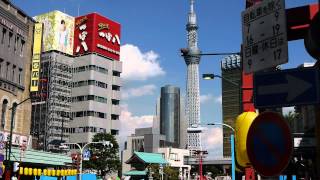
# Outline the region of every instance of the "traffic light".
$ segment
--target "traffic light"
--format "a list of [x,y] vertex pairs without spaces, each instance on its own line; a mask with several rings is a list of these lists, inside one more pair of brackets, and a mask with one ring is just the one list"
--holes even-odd
[[310,25],[305,38],[304,41],[307,52],[314,58],[318,60],[320,60],[320,15],[318,11],[317,13],[313,18],[311,21]]
[[257,116],[257,113],[253,112],[244,112],[238,116],[235,123],[235,129],[236,133],[235,136],[236,158],[238,165],[240,165],[242,167],[248,167],[250,163],[247,153],[246,145],[247,137],[248,132],[251,125],[254,120]]

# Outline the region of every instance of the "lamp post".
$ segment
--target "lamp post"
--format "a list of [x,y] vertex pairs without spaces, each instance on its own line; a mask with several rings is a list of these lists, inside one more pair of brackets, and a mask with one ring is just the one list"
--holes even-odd
[[[232,169],[232,180],[235,180],[235,137],[234,139],[235,129],[233,127],[227,124],[223,123],[210,123],[206,125],[219,125],[224,126],[232,130],[233,134],[230,135],[231,149]],[[204,80],[212,80],[216,77],[217,77],[232,84],[236,86],[239,86],[239,83],[232,81],[219,75],[213,74],[203,74],[202,76]]]
[[60,143],[64,146],[69,145],[75,145],[79,148],[81,157],[80,160],[79,175],[79,180],[83,179],[82,178],[82,168],[83,162],[82,164],[83,158],[83,152],[86,147],[91,144],[103,144],[104,146],[107,145],[109,146],[109,144],[112,148],[113,144],[109,142],[111,141],[104,141],[102,142],[91,142],[87,143],[82,147],[77,143]]
[[205,125],[219,125],[224,126],[232,130],[233,134],[230,135],[231,148],[231,152],[232,166],[232,180],[235,180],[235,141],[234,139],[235,129],[231,126],[227,124],[221,123],[209,123]]

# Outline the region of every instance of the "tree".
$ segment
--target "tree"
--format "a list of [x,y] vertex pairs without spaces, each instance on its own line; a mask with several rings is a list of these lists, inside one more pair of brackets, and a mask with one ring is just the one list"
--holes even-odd
[[93,137],[92,142],[97,142],[108,141],[112,143],[112,147],[107,145],[105,146],[102,144],[93,144],[89,145],[89,149],[90,149],[92,156],[91,156],[89,161],[83,161],[83,168],[85,169],[96,170],[98,175],[103,176],[107,174],[113,173],[118,171],[121,167],[121,164],[119,158],[119,146],[114,136],[108,133],[98,133]]

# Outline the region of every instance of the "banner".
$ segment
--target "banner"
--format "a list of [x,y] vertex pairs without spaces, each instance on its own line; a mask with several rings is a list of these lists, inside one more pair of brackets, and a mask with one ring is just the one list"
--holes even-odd
[[32,62],[31,81],[30,92],[34,92],[38,91],[39,78],[40,72],[40,58],[41,54],[42,36],[42,31],[43,27],[42,23],[36,23],[35,25],[34,34],[33,51]]

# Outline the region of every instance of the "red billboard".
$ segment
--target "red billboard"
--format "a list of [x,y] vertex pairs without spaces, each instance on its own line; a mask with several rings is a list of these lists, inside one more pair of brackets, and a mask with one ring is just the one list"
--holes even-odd
[[94,52],[107,57],[115,60],[119,60],[120,54],[120,24],[109,19],[97,13],[93,13],[82,16],[75,18],[74,49],[74,55],[80,55]]

